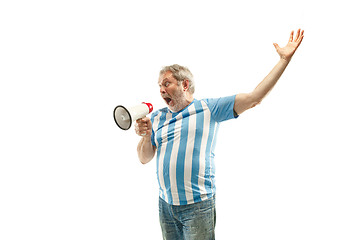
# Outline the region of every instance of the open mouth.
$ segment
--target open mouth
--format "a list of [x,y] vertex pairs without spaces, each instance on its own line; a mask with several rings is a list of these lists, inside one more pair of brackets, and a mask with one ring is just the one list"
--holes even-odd
[[169,105],[171,101],[171,98],[167,97],[164,98],[164,99],[167,104]]

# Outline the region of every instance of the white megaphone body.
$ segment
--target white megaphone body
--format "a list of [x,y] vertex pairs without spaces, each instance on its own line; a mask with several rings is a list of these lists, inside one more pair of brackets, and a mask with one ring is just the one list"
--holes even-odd
[[152,112],[153,108],[152,104],[143,102],[142,104],[129,108],[128,109],[123,106],[120,105],[115,108],[113,113],[114,117],[114,119],[118,127],[124,130],[128,130],[131,126],[133,121],[140,119],[144,117],[148,114]]

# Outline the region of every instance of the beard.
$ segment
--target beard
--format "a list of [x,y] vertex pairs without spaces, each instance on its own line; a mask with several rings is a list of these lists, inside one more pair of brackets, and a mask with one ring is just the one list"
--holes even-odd
[[183,109],[188,105],[188,101],[187,103],[185,92],[184,92],[180,89],[176,91],[173,96],[170,96],[166,94],[162,95],[163,98],[168,106],[169,109],[173,112],[178,112]]

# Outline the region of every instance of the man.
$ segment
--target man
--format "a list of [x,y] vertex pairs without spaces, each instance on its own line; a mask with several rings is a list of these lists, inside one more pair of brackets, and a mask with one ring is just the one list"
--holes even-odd
[[193,96],[195,88],[191,72],[185,67],[174,65],[165,67],[161,70],[158,83],[162,97],[167,104],[167,108],[160,109],[151,115],[151,119],[145,118],[138,120],[135,129],[137,134],[142,136],[137,148],[139,158],[142,164],[149,163],[157,152],[157,173],[160,191],[159,204],[160,222],[164,239],[176,240],[183,239],[207,240],[215,238],[215,223],[216,219],[215,204],[214,151],[218,126],[220,122],[234,118],[245,111],[259,104],[275,85],[289,63],[293,55],[299,46],[304,36],[304,32],[299,29],[295,38],[292,30],[289,41],[285,47],[281,48],[275,43],[274,46],[281,59],[260,84],[251,93],[240,93],[236,95],[222,98],[197,100]]

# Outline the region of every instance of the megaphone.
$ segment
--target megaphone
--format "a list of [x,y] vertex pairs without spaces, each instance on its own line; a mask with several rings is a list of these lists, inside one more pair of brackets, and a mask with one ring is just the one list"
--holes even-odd
[[128,109],[121,105],[120,105],[116,107],[115,108],[113,113],[114,119],[118,127],[124,130],[128,130],[131,126],[133,121],[140,119],[144,117],[153,111],[153,107],[151,103],[147,103],[143,102],[142,104],[132,107]]

